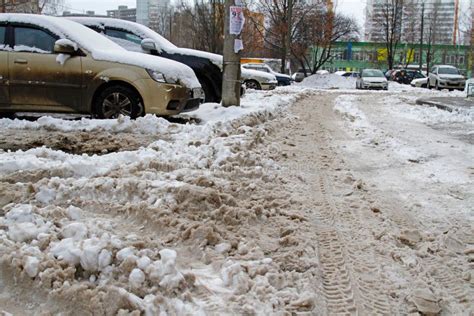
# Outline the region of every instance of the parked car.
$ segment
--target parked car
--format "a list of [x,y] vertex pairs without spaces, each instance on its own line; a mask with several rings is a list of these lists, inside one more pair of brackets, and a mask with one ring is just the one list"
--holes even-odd
[[243,68],[253,70],[261,71],[272,74],[275,76],[278,82],[278,86],[284,86],[291,85],[291,77],[285,74],[283,74],[276,72],[269,66],[265,64],[261,63],[247,63],[242,65]]
[[294,73],[291,77],[295,82],[302,82],[305,77],[305,70],[303,69],[299,69],[298,71]]
[[427,88],[428,81],[428,77],[424,77],[424,78],[413,79],[410,84],[412,87]]
[[464,90],[466,81],[466,78],[462,75],[456,67],[447,65],[439,65],[433,67],[430,72],[428,82],[428,88],[435,88],[439,90],[444,89],[455,90],[453,89]]
[[361,71],[361,72],[356,82],[356,89],[379,89],[388,90],[388,82],[383,72],[377,69],[365,69]]
[[242,67],[242,71],[241,76],[244,83],[247,89],[262,90],[271,90],[275,89],[278,83],[276,76],[272,74],[256,70],[246,69]]
[[427,77],[418,70],[406,69],[398,69],[393,71],[392,70],[391,76],[389,80],[392,80],[397,82],[401,84],[410,84],[412,80],[424,78]]
[[160,115],[171,115],[198,108],[201,100],[202,89],[192,69],[180,63],[161,58],[129,52],[95,32],[77,23],[60,18],[37,15],[15,14],[0,14],[0,112],[6,113],[23,112],[58,112],[91,114],[100,118],[114,118],[121,114],[132,117],[136,117],[149,113]]
[[359,74],[358,72],[346,72],[340,76],[348,78],[350,77],[357,78]]
[[468,97],[474,97],[474,78],[470,78],[472,79],[468,79],[466,82],[465,90],[467,98]]
[[[193,69],[204,91],[204,97],[206,102],[220,102],[222,94],[222,81],[223,57],[220,55],[192,49],[177,47],[159,34],[147,27],[137,23],[124,20],[109,18],[85,17],[69,17],[67,18],[82,24],[106,36],[127,50],[158,56],[177,61],[187,65]],[[246,70],[242,70],[242,79],[256,80],[254,74],[246,73]],[[266,79],[261,78],[262,83],[266,83]],[[241,88],[241,95],[245,90]]]
[[392,73],[396,70],[392,69],[387,70],[384,74],[384,76],[385,76],[387,80],[392,80]]

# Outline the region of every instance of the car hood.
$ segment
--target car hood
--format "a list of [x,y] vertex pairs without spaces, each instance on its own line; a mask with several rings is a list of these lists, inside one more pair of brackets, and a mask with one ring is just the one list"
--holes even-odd
[[193,70],[186,65],[172,60],[146,54],[124,50],[109,50],[105,51],[101,50],[96,50],[91,53],[93,59],[97,60],[121,63],[135,66],[156,71],[162,73],[166,78],[175,80],[189,89],[202,87],[201,86]]
[[241,68],[241,75],[242,79],[256,79],[266,81],[276,81],[276,77],[275,75],[260,71],[247,69],[242,67]]
[[171,51],[166,51],[169,53],[175,53],[190,56],[194,56],[203,58],[208,59],[214,64],[218,66],[218,67],[222,69],[223,61],[223,56],[221,55],[193,49],[183,48],[175,47],[177,48],[172,48]]
[[275,76],[287,79],[291,79],[292,78],[288,75],[280,73],[275,73],[277,72],[273,73]]

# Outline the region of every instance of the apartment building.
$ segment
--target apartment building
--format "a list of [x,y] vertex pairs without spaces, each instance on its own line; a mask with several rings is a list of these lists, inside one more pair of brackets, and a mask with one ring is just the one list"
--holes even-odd
[[137,0],[136,17],[136,22],[147,26],[155,30],[159,31],[159,27],[162,23],[161,19],[165,16],[167,16],[170,5],[170,0]]
[[123,6],[118,6],[118,9],[112,10],[107,10],[107,16],[113,18],[126,20],[134,22],[136,22],[137,16],[137,9],[135,8],[128,8],[128,6],[127,6],[121,5]]
[[[365,39],[371,42],[384,42],[386,37],[384,29],[384,25],[386,25],[387,13],[391,17],[392,15],[396,17],[396,31],[401,41],[410,43],[419,42],[421,33],[421,22],[423,19],[423,29],[425,37],[431,36],[434,44],[452,44],[454,39],[455,25],[456,5],[455,0],[411,0],[399,1],[377,0],[367,0],[366,12]],[[395,7],[392,7],[392,3],[395,3]]]

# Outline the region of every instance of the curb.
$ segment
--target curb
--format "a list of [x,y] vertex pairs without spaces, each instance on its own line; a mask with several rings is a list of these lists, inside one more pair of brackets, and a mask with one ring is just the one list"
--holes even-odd
[[421,105],[427,105],[433,107],[437,107],[437,108],[451,112],[453,112],[454,108],[451,107],[444,104],[433,101],[422,99],[417,99],[416,102],[416,104]]

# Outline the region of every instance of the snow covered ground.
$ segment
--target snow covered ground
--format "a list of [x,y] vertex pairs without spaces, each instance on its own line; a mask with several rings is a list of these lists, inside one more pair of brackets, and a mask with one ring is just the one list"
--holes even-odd
[[[451,112],[414,105],[418,96],[460,96],[457,92],[438,92],[392,84],[388,92],[356,91],[353,80],[322,75],[292,86],[267,92],[249,91],[240,108],[223,108],[216,104],[204,104],[200,109],[170,121],[152,116],[137,119],[97,120],[42,117],[34,121],[0,119],[0,130],[5,136],[0,145],[0,310],[14,315],[84,311],[99,314],[125,314],[136,310],[148,315],[269,314],[288,313],[327,314],[357,310],[361,315],[382,312],[390,314],[437,310],[445,314],[469,314],[466,306],[472,306],[474,195],[472,136],[474,130],[473,111]],[[364,204],[376,218],[354,219]],[[334,273],[333,256],[343,255],[345,264]],[[337,213],[348,208],[355,211],[350,215]],[[345,226],[347,217],[355,224]]]

